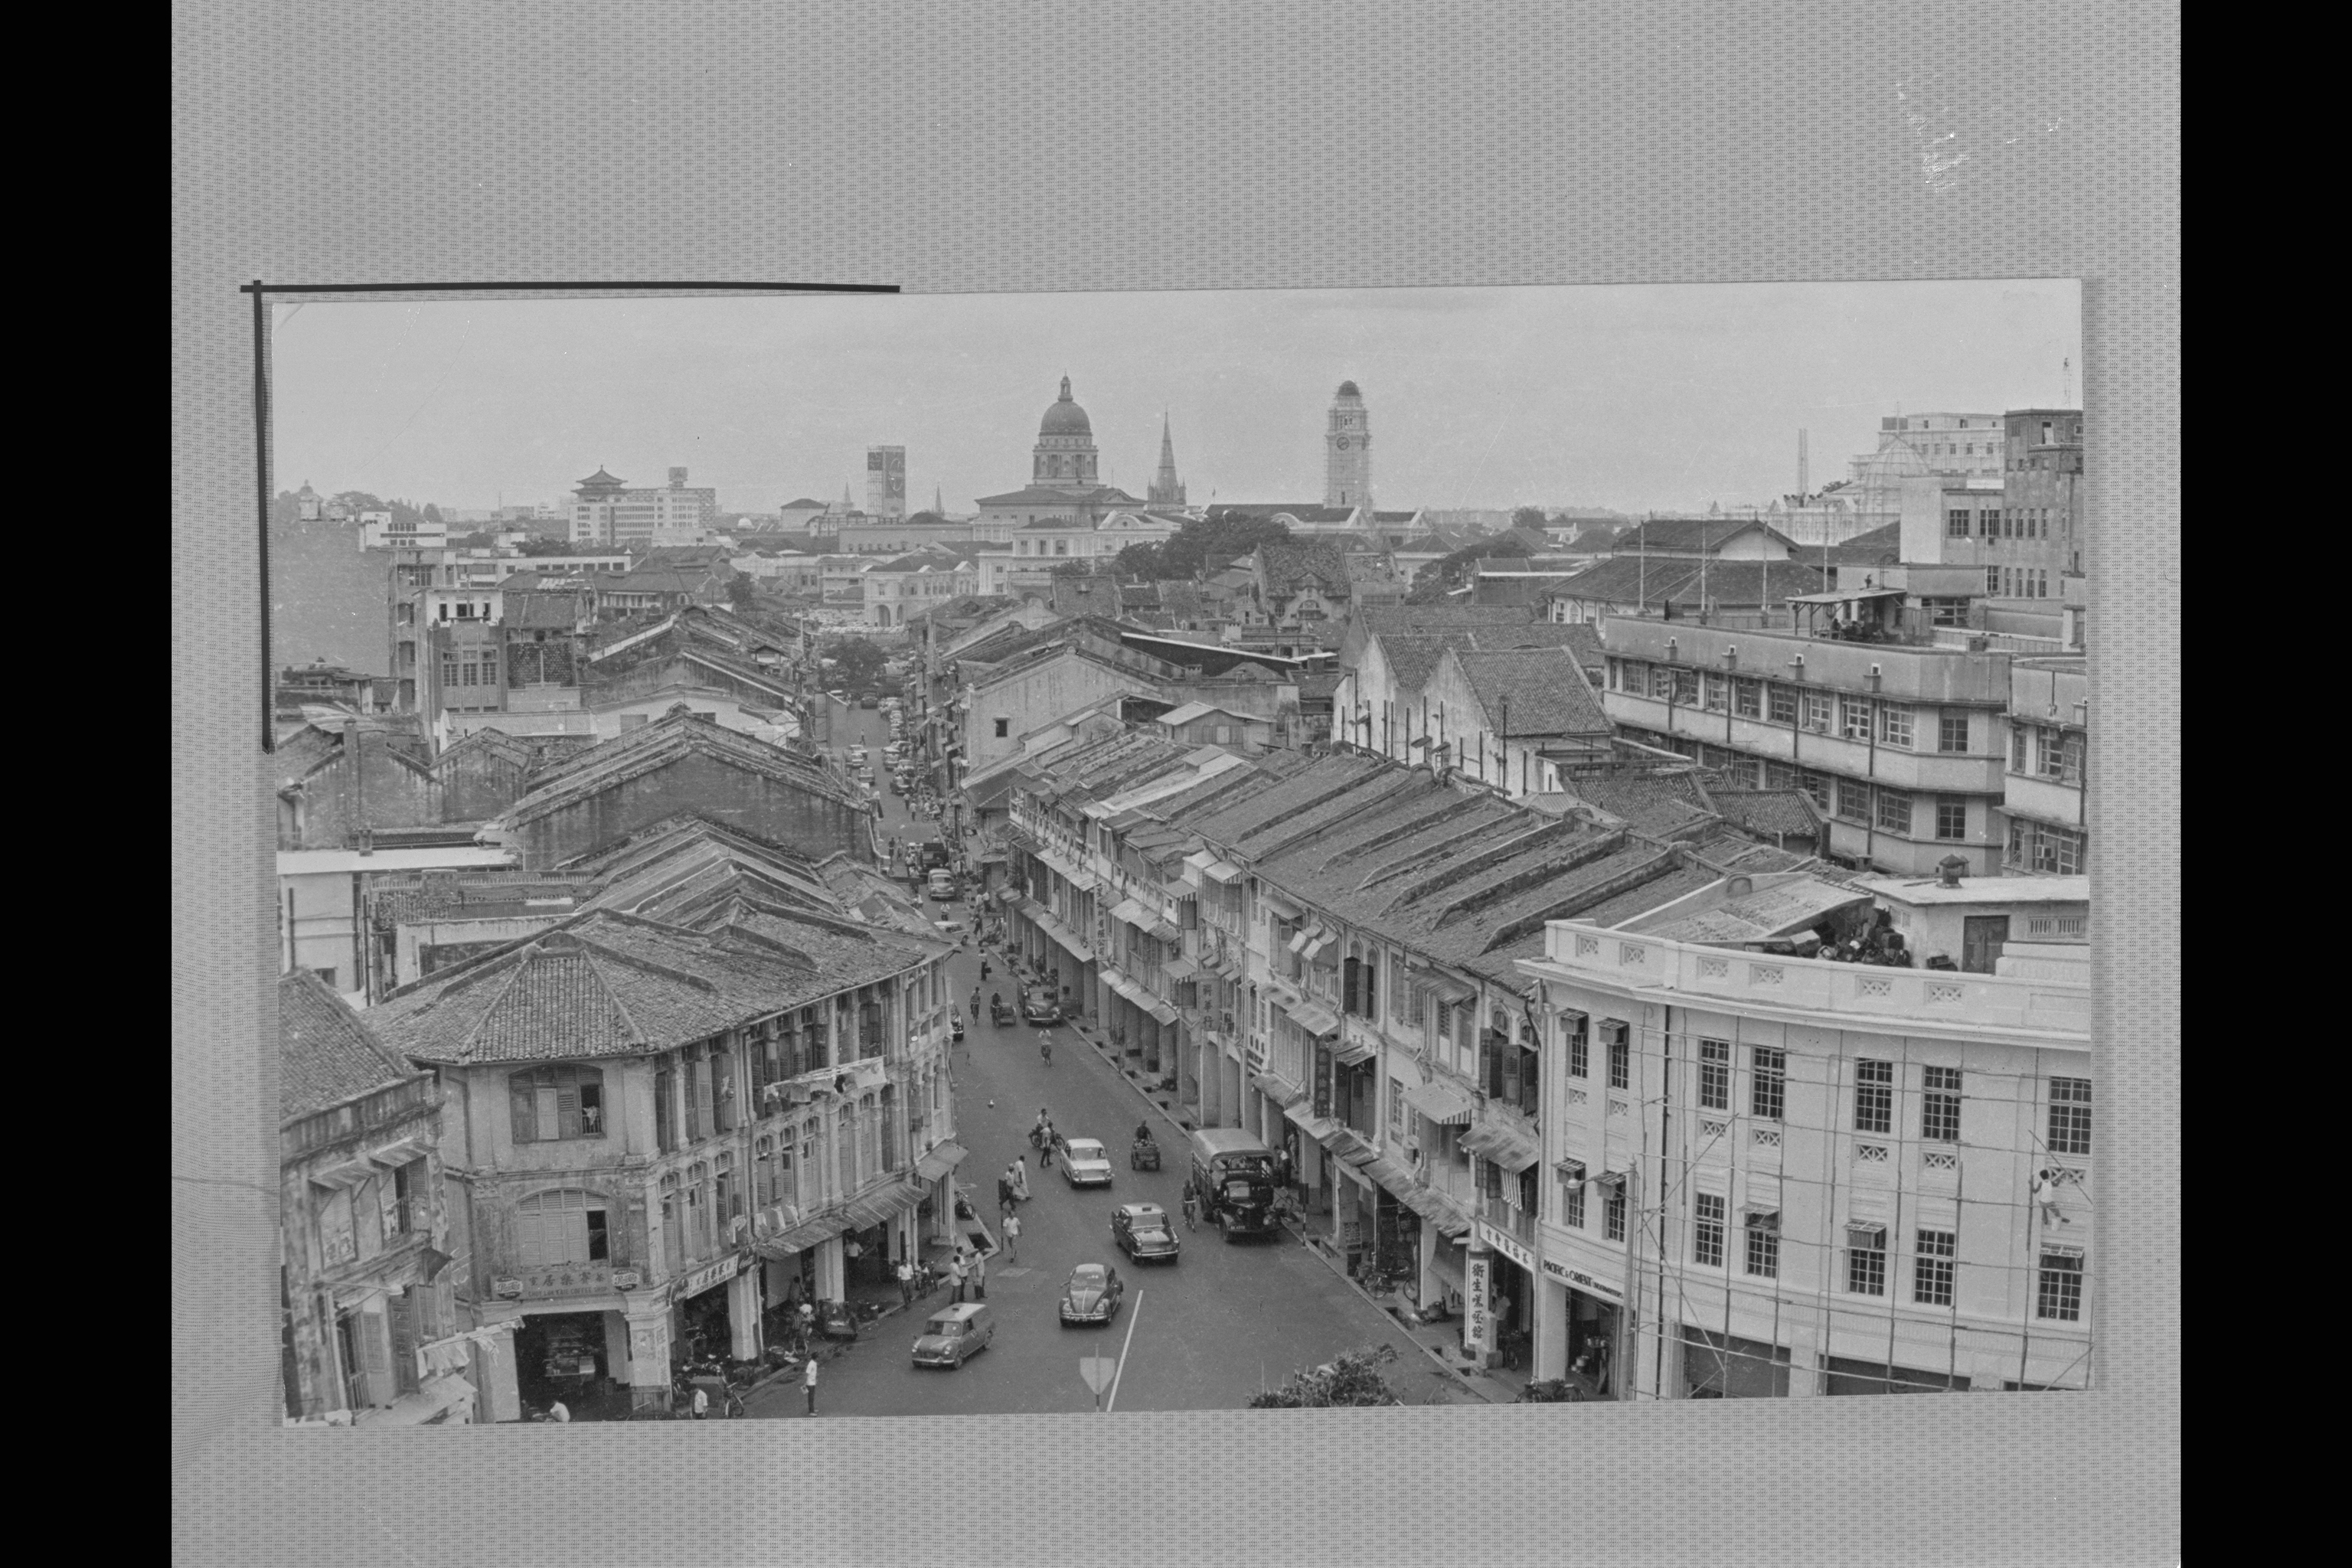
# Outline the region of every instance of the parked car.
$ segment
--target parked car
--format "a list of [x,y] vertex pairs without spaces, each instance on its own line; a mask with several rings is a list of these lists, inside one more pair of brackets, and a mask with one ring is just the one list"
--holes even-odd
[[1021,1008],[1023,1021],[1026,1025],[1042,1027],[1054,1026],[1063,1022],[1059,1005],[1052,998],[1040,993],[1024,997]]
[[927,892],[932,900],[943,903],[953,900],[957,895],[956,879],[951,871],[941,869],[932,869],[927,877]]
[[1068,1184],[1073,1186],[1108,1185],[1113,1182],[1112,1167],[1105,1146],[1099,1141],[1084,1138],[1073,1139],[1056,1134],[1055,1143],[1057,1158]]
[[1108,1323],[1115,1317],[1123,1298],[1123,1282],[1114,1268],[1103,1263],[1084,1263],[1075,1268],[1066,1283],[1059,1305],[1060,1321],[1065,1325],[1086,1322]]
[[869,693],[861,700],[860,706],[862,710],[875,710],[877,706],[877,700],[874,695]]
[[1181,1247],[1163,1207],[1154,1203],[1125,1204],[1114,1211],[1110,1226],[1114,1241],[1133,1260],[1163,1259],[1175,1261]]
[[940,1310],[929,1317],[911,1346],[914,1365],[946,1366],[958,1370],[968,1358],[992,1344],[996,1324],[991,1308],[985,1303],[971,1302],[955,1304]]

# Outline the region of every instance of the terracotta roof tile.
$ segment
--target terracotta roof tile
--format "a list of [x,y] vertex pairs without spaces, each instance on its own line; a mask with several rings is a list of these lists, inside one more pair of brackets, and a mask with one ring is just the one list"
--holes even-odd
[[289,1122],[414,1077],[419,1069],[387,1046],[366,1021],[325,984],[308,971],[295,970],[281,976],[278,989],[280,1065],[280,1121]]

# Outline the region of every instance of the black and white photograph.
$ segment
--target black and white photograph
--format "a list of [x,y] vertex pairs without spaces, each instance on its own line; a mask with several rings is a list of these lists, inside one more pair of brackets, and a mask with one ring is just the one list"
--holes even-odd
[[2101,1084],[2092,1067],[2092,554],[2080,287],[2074,279],[268,302],[269,756],[276,840],[281,1420],[333,1444],[337,1429],[1675,1401],[2093,1390]]

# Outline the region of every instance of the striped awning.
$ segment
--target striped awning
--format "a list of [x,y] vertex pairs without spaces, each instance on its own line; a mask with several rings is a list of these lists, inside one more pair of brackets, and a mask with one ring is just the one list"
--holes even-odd
[[1471,1153],[1516,1173],[1531,1167],[1538,1163],[1541,1154],[1540,1146],[1536,1141],[1515,1129],[1493,1122],[1475,1126],[1463,1136],[1462,1143]]
[[1203,868],[1203,874],[1213,880],[1224,885],[1237,881],[1244,874],[1242,868],[1231,862],[1217,860]]
[[1407,1084],[1404,1099],[1415,1110],[1432,1121],[1441,1125],[1466,1125],[1475,1116],[1475,1105],[1469,1098],[1442,1079],[1422,1084]]
[[846,1211],[837,1209],[793,1227],[773,1237],[755,1238],[751,1243],[753,1252],[764,1259],[774,1261],[789,1261],[809,1247],[832,1238],[850,1226]]

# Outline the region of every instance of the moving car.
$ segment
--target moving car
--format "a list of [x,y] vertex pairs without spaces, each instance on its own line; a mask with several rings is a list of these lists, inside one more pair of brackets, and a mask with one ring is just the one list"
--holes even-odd
[[1179,1256],[1180,1247],[1163,1208],[1155,1203],[1122,1204],[1113,1214],[1110,1229],[1115,1242],[1133,1261],[1163,1258],[1173,1262]]
[[1099,1141],[1083,1138],[1074,1139],[1057,1135],[1055,1141],[1056,1155],[1066,1181],[1071,1186],[1108,1185],[1112,1183],[1112,1167],[1106,1148]]
[[951,901],[956,896],[956,881],[953,872],[944,869],[933,869],[928,874],[927,888],[929,898],[938,902]]
[[1034,1026],[1049,1026],[1062,1022],[1062,1016],[1057,1003],[1052,998],[1041,993],[1024,996],[1021,1007],[1021,1014],[1024,1023]]
[[1066,1283],[1058,1310],[1062,1324],[1087,1322],[1108,1323],[1118,1311],[1123,1294],[1123,1282],[1114,1268],[1103,1263],[1084,1263],[1075,1268]]
[[989,1346],[994,1335],[995,1321],[988,1304],[973,1302],[953,1304],[930,1315],[911,1347],[914,1365],[947,1366],[958,1370],[970,1356]]

